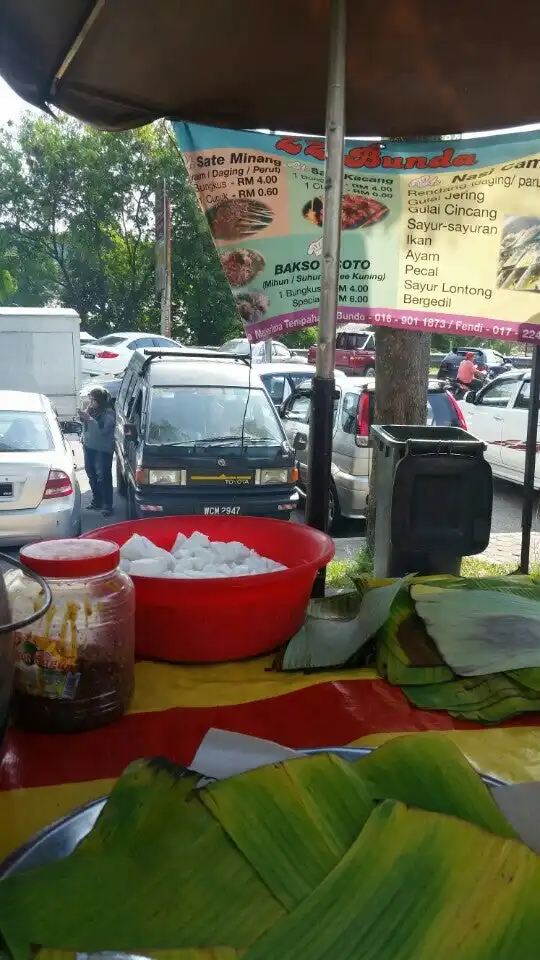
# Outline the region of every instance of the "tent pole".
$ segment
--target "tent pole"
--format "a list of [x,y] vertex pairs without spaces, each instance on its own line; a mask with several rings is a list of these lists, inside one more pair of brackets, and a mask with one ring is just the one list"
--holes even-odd
[[[328,527],[329,494],[331,474],[333,423],[333,408],[335,385],[334,374],[340,255],[345,113],[346,54],[346,0],[332,0],[326,114],[326,153],[320,313],[315,377],[312,382],[306,516],[306,523],[325,532]],[[313,596],[324,596],[325,574],[323,569],[316,579]]]
[[529,574],[531,530],[533,515],[535,491],[534,486],[536,458],[540,394],[540,347],[535,345],[533,349],[531,377],[530,400],[527,429],[523,495],[521,557],[519,571],[524,574]]

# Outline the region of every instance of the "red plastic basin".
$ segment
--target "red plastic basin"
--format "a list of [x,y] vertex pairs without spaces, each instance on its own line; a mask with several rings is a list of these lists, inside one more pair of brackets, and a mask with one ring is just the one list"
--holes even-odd
[[136,595],[136,653],[138,657],[183,662],[201,662],[238,660],[269,652],[285,642],[301,628],[317,571],[332,559],[335,549],[330,537],[306,525],[270,519],[190,516],[145,519],[112,525],[84,534],[85,538],[110,540],[121,546],[135,533],[146,536],[160,547],[170,550],[179,532],[189,535],[198,529],[212,540],[238,541],[267,557],[287,565],[287,570],[266,574],[226,579],[178,579],[133,577]]

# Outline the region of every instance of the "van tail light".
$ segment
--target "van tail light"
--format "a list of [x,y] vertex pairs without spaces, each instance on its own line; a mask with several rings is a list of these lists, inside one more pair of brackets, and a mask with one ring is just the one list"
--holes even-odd
[[358,402],[357,417],[356,440],[358,446],[367,446],[369,441],[370,423],[369,411],[370,403],[369,393],[366,391],[361,394]]
[[462,410],[458,403],[454,397],[449,391],[445,394],[450,401],[454,408],[455,413],[460,427],[465,430],[468,429],[466,421]]
[[96,358],[103,359],[113,359],[118,358],[119,354],[115,352],[107,350],[96,353]]
[[42,499],[54,499],[69,496],[73,494],[73,487],[70,479],[68,475],[62,471],[56,470],[50,470],[49,475]]

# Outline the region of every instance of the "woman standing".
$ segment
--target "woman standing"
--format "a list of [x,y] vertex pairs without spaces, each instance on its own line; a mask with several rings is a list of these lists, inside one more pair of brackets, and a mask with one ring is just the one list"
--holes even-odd
[[107,389],[97,386],[89,392],[89,407],[80,413],[83,429],[82,437],[84,453],[84,463],[92,494],[90,509],[102,510],[104,518],[112,515],[113,493],[112,466],[114,446],[115,415],[110,406],[111,399]]

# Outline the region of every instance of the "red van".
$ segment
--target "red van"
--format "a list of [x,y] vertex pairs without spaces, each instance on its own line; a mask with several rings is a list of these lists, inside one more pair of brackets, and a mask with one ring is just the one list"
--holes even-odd
[[[338,326],[336,341],[336,353],[335,368],[350,376],[364,376],[368,377],[375,376],[375,338],[374,331],[367,325],[356,323],[349,323]],[[316,363],[316,346],[312,346],[308,352],[308,362],[312,364]]]

